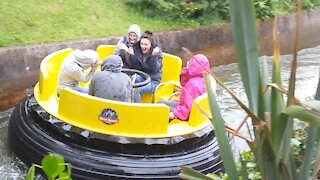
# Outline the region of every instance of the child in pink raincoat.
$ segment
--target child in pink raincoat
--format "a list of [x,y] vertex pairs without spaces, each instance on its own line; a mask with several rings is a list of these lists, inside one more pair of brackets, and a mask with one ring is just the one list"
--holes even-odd
[[183,68],[180,77],[180,83],[182,87],[180,91],[180,99],[177,101],[159,101],[159,103],[164,103],[170,107],[170,119],[178,118],[178,119],[186,121],[188,120],[190,113],[192,104],[195,98],[199,97],[206,92],[205,80],[203,76],[203,72],[210,72],[210,66],[207,57],[202,54],[197,54],[190,58],[186,67]]

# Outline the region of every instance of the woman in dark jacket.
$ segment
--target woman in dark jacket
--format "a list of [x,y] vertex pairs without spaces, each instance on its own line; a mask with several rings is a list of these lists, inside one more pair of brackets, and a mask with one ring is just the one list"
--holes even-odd
[[[153,93],[158,84],[160,83],[162,74],[162,59],[163,59],[161,50],[157,47],[160,50],[156,51],[153,51],[154,47],[156,47],[152,32],[146,31],[141,37],[140,41],[133,45],[132,49],[129,49],[128,53],[129,55],[128,59],[128,63],[131,69],[136,69],[144,72],[148,74],[151,78],[151,83],[145,86],[136,89],[134,96],[134,102],[138,103],[141,102],[141,94],[146,93]],[[137,76],[136,80],[135,82],[139,83],[145,81],[141,76]]]

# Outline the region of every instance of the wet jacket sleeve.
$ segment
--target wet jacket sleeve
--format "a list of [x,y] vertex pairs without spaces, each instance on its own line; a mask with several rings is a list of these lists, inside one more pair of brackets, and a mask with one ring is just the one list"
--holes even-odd
[[120,55],[121,48],[121,44],[124,44],[125,40],[125,38],[123,37],[121,38],[120,39],[117,43],[116,47],[113,53],[113,54],[118,55]]
[[148,62],[149,67],[151,72],[158,72],[158,70],[162,68],[162,62],[163,56],[162,58],[162,53],[161,50],[159,54],[155,56],[151,56],[149,61]]
[[139,58],[143,59],[141,58],[143,57],[141,57],[136,53],[133,55],[129,55],[129,56],[126,62],[127,62],[130,68],[133,69],[141,70],[140,64],[139,62]]
[[188,120],[190,113],[193,101],[194,101],[194,99],[202,94],[200,86],[200,90],[197,83],[193,83],[191,80],[191,82],[187,82],[183,88],[180,93],[180,102],[178,106],[174,109],[174,116],[181,120]]
[[74,71],[69,73],[68,75],[70,76],[74,79],[80,82],[87,83],[92,77],[95,73],[96,72],[96,68],[92,68],[90,72],[86,75],[81,69],[78,69]]
[[133,85],[130,78],[128,78],[127,82],[128,86],[127,86],[129,90],[127,91],[126,92],[126,96],[124,100],[126,102],[132,102],[132,92],[133,86],[132,88]]
[[89,91],[88,94],[93,96],[94,95],[95,81],[95,76],[93,76],[92,80],[89,87]]

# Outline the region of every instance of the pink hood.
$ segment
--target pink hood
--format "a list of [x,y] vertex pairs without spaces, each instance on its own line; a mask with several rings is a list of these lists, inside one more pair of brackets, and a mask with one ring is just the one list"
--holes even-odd
[[183,88],[182,89],[180,93],[180,99],[179,106],[176,107],[174,111],[175,116],[181,120],[187,120],[189,117],[190,112],[193,101],[196,97],[200,96],[206,92],[205,82],[203,77],[203,73],[206,72],[210,72],[210,65],[208,60],[207,57],[201,54],[198,54],[194,56],[188,61],[187,67],[184,67],[180,75],[180,82]]

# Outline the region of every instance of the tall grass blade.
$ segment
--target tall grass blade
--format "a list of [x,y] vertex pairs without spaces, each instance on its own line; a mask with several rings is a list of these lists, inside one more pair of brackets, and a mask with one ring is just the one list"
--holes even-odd
[[[288,96],[287,101],[287,106],[292,105],[290,104],[295,104],[295,86],[296,80],[297,60],[297,52],[299,47],[300,37],[299,39],[300,33],[300,19],[302,6],[302,2],[301,0],[297,0],[297,5],[298,5],[297,9],[296,18],[296,34],[294,47],[293,58],[289,82]],[[288,117],[288,120],[276,122],[277,123],[282,123],[283,127],[279,126],[276,127],[280,127],[279,128],[277,132],[279,133],[283,132],[281,128],[285,128],[291,131],[288,131],[281,136],[281,135],[277,138],[281,140],[281,147],[278,152],[277,155],[277,161],[278,163],[282,157],[284,162],[288,163],[288,154],[286,150],[291,148],[290,147],[290,142],[292,134],[293,124],[293,119],[290,117]]]
[[182,167],[184,166],[180,167],[181,169],[179,176],[179,178],[193,180],[212,180],[211,178],[197,171],[187,167]]
[[[312,178],[310,179],[317,179],[319,177],[320,163],[320,153],[316,153],[314,161],[314,165],[312,174]],[[320,137],[320,133],[318,129],[317,141],[318,139],[317,146],[314,151],[316,152],[320,152],[320,141],[319,143]]]
[[[290,141],[292,136],[293,126],[293,121],[292,117],[284,117],[287,115],[282,115],[281,114],[282,118],[280,121],[277,117],[274,116],[278,116],[278,114],[274,114],[272,128],[277,128],[276,131],[273,131],[273,136],[274,144],[276,151],[276,160],[277,164],[281,163],[284,164],[289,164],[285,165],[287,168],[290,163],[289,158],[290,146]],[[296,18],[296,35],[294,47],[293,58],[291,69],[291,74],[290,74],[288,94],[287,102],[287,106],[288,106],[295,103],[295,84],[296,80],[297,58],[297,53],[299,45],[300,24],[301,6],[302,5],[300,0],[298,0],[298,6]],[[287,171],[282,171],[282,174],[285,175],[289,172],[294,172],[293,170],[289,170]],[[293,178],[294,174],[293,174],[289,174],[289,177]],[[276,103],[272,104],[275,105]]]
[[247,167],[245,162],[243,160],[241,156],[242,155],[239,155],[240,159],[239,157],[241,165],[242,180],[249,180],[248,176],[249,177],[247,170]]
[[291,69],[291,71],[289,83],[288,98],[287,105],[293,104],[292,103],[292,97],[294,97],[295,91],[296,72],[297,66],[297,52],[299,48],[300,38],[300,21],[302,6],[302,2],[301,0],[297,0],[297,5],[296,22],[296,34],[294,47],[293,58]]
[[[276,158],[276,163],[278,167],[279,165],[281,172],[280,170],[279,174],[287,179],[291,179],[293,180],[296,176],[297,178],[296,169],[297,169],[295,163],[291,164],[292,163],[290,160],[290,156],[293,156],[291,148],[291,139],[293,132],[292,124],[293,124],[292,118],[289,118],[287,114],[285,114],[281,113],[279,117],[279,122],[286,121],[287,123],[285,127],[284,126],[283,132],[281,137],[277,137],[281,140],[279,147],[275,150]],[[288,120],[291,119],[291,121]]]
[[259,166],[260,171],[263,178],[264,179],[278,179],[277,176],[275,164],[274,159],[274,152],[270,141],[270,137],[267,136],[270,134],[267,125],[262,125],[264,126],[260,126],[256,135],[257,136],[255,141],[257,149],[256,148],[255,156],[257,160],[257,163]]
[[297,172],[296,160],[294,155],[293,154],[291,150],[289,153],[288,151],[289,156],[289,160],[288,167],[289,172],[292,176],[291,175],[291,180],[300,180]]
[[234,40],[236,49],[238,63],[240,71],[242,81],[244,85],[244,88],[248,98],[249,105],[255,114],[258,114],[258,103],[260,86],[259,81],[260,72],[259,74],[258,50],[257,35],[256,31],[255,14],[254,5],[252,0],[229,0],[230,8],[231,20],[233,35]]
[[[273,145],[276,151],[279,149],[281,138],[284,132],[287,123],[287,119],[283,118],[282,121],[279,120],[279,116],[281,112],[285,105],[284,104],[283,93],[274,88],[272,88],[271,93],[271,119],[272,139]],[[272,77],[272,83],[277,85],[281,87],[282,85],[281,73],[280,58],[279,36],[277,22],[277,17],[275,17],[273,27],[273,41],[274,49],[273,56]]]
[[[317,89],[315,96],[316,101],[317,100],[320,100],[320,75],[319,73],[319,77]],[[319,72],[320,74],[320,71]]]
[[[295,118],[297,118],[301,120],[309,123],[315,126],[320,127],[320,116],[319,109],[315,110],[310,108],[297,105],[292,105],[285,109],[284,113],[285,113]],[[320,105],[320,101],[317,101],[318,105]]]
[[292,133],[292,122],[288,122],[289,118],[286,114],[282,114],[282,111],[285,106],[285,104],[283,96],[283,92],[279,91],[279,87],[282,87],[281,71],[280,60],[280,48],[279,41],[278,22],[277,17],[275,17],[273,27],[273,43],[274,47],[273,58],[272,83],[274,85],[271,91],[271,124],[272,134],[271,132],[272,140],[272,145],[275,152],[276,158],[276,165],[280,166],[279,172],[279,176],[283,175],[285,177],[292,177],[292,173],[291,166],[287,166],[290,152],[290,141]]
[[[265,114],[263,92],[263,80],[259,70],[258,51],[255,17],[253,0],[230,0],[230,10],[233,35],[236,47],[237,59],[242,80],[246,94],[247,94],[249,105],[253,112],[257,115],[260,120],[265,120]],[[256,134],[256,148],[255,153],[258,165],[262,172],[262,176],[266,179],[276,179],[275,170],[276,170],[275,166],[273,150],[269,135],[269,127],[264,123],[257,123],[253,121],[254,125],[258,126],[259,130]]]
[[270,102],[271,98],[271,94],[270,91],[266,90],[268,89],[269,80],[268,69],[267,61],[265,60],[263,60],[261,67],[261,74],[262,84],[262,88],[265,90],[263,91],[264,103],[263,110],[266,112],[270,112],[270,111],[271,105],[270,107],[271,100]]
[[313,168],[311,168],[314,155],[314,148],[317,143],[318,133],[318,128],[310,126],[308,129],[308,135],[306,143],[305,153],[303,161],[300,172],[300,179],[308,179],[310,173]]
[[225,169],[230,179],[237,180],[238,178],[237,172],[233,156],[230,145],[229,140],[227,136],[225,128],[224,121],[221,116],[219,107],[217,103],[214,91],[212,89],[210,79],[208,74],[205,75],[206,85],[209,100],[209,104],[212,115],[213,123],[219,146],[219,148],[223,163]]
[[[316,153],[314,161],[314,165],[312,174],[312,178],[310,179],[317,179],[319,177],[320,163],[320,153]],[[317,129],[318,133],[317,131],[317,146],[314,151],[316,152],[320,152],[320,133],[319,129]],[[315,96],[316,101],[317,100],[320,100],[320,74],[319,77],[317,89]],[[311,105],[313,109],[314,107],[315,109],[316,105]]]

